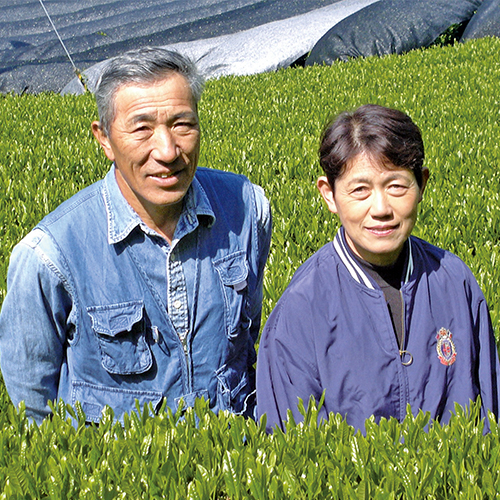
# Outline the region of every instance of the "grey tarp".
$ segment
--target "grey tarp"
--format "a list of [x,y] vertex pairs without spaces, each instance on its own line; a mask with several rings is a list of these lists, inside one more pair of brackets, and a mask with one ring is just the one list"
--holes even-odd
[[500,0],[485,0],[471,19],[462,36],[461,41],[464,41],[468,39],[479,38],[489,36],[493,36],[500,37]]
[[[228,62],[229,55],[236,56],[233,61],[238,68],[245,67],[254,72],[273,67],[281,67],[306,54],[320,37],[337,21],[375,0],[144,0],[139,2],[132,0],[44,0],[45,5],[78,69],[83,70],[129,49],[149,45],[169,45],[196,42],[192,50],[194,54],[202,54],[208,70],[225,74],[236,73]],[[74,77],[73,69],[38,0],[0,0],[0,91],[37,92],[46,90],[59,91]],[[330,6],[334,8],[331,19],[325,9]],[[266,65],[265,58],[273,57],[273,62]],[[259,27],[264,28],[260,32],[252,30]]]
[[[193,58],[204,76],[208,78],[226,75],[245,75],[276,70],[290,65],[309,52],[316,42],[331,26],[347,16],[377,0],[340,0],[335,4],[287,19],[264,24],[238,33],[207,39],[168,45],[167,48],[176,50]],[[85,73],[88,89],[93,90],[100,72],[107,60],[88,69]],[[82,86],[76,77],[63,89],[61,93],[77,93],[82,91]]]
[[481,4],[481,0],[382,0],[362,9],[337,24],[318,41],[306,61],[306,65],[321,64],[330,64],[336,60],[344,60],[361,56],[365,57],[375,55],[380,56],[394,53],[399,54],[415,48],[428,46],[442,33],[452,25],[468,21]]
[[[307,63],[329,63],[338,58],[399,53],[429,44],[449,26],[467,20],[482,2],[478,0],[190,0],[43,0],[45,5],[78,69],[84,71],[91,88],[106,60],[129,49],[149,45],[167,46],[181,51],[196,59],[205,77],[233,74],[251,74],[285,67],[299,60],[303,62],[308,52],[312,49]],[[0,0],[0,92],[81,91],[82,87],[38,0]],[[490,17],[498,12],[498,1],[484,0],[491,7],[484,12]]]

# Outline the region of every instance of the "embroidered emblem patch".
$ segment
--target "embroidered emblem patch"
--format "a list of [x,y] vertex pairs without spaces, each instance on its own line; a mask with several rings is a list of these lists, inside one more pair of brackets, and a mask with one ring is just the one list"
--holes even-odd
[[452,340],[452,333],[444,328],[441,328],[436,336],[437,341],[437,346],[436,346],[438,357],[441,363],[446,366],[451,366],[455,362],[456,358],[456,349],[454,344]]

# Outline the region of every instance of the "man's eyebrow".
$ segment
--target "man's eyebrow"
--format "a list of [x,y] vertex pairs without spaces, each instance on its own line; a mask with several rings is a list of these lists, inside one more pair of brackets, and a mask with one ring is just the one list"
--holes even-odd
[[198,114],[192,111],[182,111],[184,112],[180,112],[174,115],[172,115],[171,119],[175,120],[181,118],[193,118],[197,120],[198,120]]
[[[136,115],[132,117],[130,121],[134,124],[141,122],[154,122],[157,118],[157,113],[142,113]],[[190,119],[194,118],[194,119],[198,120],[196,113],[191,111],[182,111],[169,117],[169,121],[174,121],[178,119],[182,119],[186,118]]]
[[152,113],[144,113],[133,116],[130,121],[135,124],[135,123],[144,122],[151,122],[156,120],[156,114]]

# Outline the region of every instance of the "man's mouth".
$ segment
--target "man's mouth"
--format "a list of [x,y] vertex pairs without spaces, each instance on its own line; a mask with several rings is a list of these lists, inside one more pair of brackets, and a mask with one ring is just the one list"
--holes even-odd
[[169,178],[177,174],[179,172],[173,172],[169,173],[165,173],[153,174],[150,176],[158,178],[165,179]]

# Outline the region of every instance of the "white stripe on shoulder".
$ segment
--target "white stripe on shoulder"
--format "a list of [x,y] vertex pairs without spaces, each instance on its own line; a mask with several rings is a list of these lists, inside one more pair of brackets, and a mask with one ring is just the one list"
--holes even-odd
[[412,244],[411,237],[407,239],[409,244],[408,247],[408,259],[407,270],[405,278],[405,283],[407,283],[408,282],[410,278],[414,268],[412,252]]
[[334,247],[337,253],[353,278],[359,283],[363,282],[364,285],[371,289],[374,289],[374,287],[366,275],[360,267],[348,253],[348,252],[345,248],[339,231],[336,236],[334,240]]

